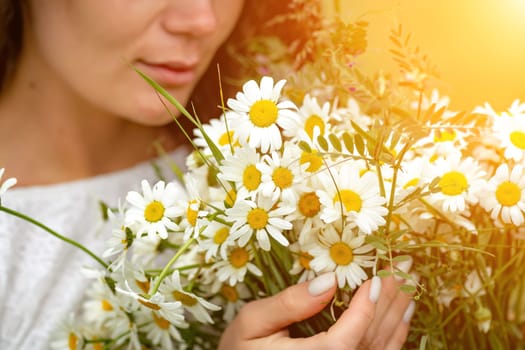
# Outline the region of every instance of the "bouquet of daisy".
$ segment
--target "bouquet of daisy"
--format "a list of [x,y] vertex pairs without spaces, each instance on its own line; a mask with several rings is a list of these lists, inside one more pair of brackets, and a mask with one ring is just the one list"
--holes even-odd
[[[333,29],[318,32],[315,45],[305,47],[310,61],[303,61],[288,81],[267,76],[245,82],[242,89],[224,103],[222,116],[204,123],[187,111],[160,86],[142,74],[154,88],[195,126],[194,137],[187,136],[195,150],[187,159],[187,172],[175,171],[172,179],[141,183],[141,191],[130,191],[120,207],[106,210],[115,227],[102,258],[95,257],[104,268],[88,271],[94,285],[87,293],[82,314],[70,321],[54,345],[72,344],[106,349],[133,348],[215,348],[222,330],[246,302],[277,293],[287,287],[329,271],[336,272],[338,290],[332,303],[313,319],[292,326],[292,334],[311,335],[329,328],[361,282],[375,275],[394,275],[406,281],[400,288],[419,301],[406,348],[454,349],[513,348],[522,342],[525,319],[525,279],[515,272],[525,260],[523,223],[525,219],[525,103],[514,102],[506,112],[496,113],[487,103],[467,112],[450,110],[447,99],[428,87],[433,71],[426,58],[409,48],[400,28],[392,31],[393,53],[402,73],[399,78],[379,73],[369,77],[360,72],[354,60],[366,47],[366,23],[336,23]],[[412,261],[411,274],[399,269],[396,263]],[[14,183],[10,179],[0,187],[0,196]]]

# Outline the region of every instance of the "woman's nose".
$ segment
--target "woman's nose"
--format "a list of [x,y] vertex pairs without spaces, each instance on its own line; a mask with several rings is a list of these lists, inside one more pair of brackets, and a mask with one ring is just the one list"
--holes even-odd
[[178,4],[169,6],[164,13],[162,19],[162,24],[165,30],[173,34],[182,34],[196,36],[204,36],[212,33],[217,29],[218,23],[216,13],[213,4],[213,0],[192,0],[188,1],[184,1],[182,6],[179,1]]

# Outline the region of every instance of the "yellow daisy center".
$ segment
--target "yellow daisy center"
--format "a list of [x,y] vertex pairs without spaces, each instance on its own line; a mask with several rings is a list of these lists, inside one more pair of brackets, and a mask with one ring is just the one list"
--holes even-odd
[[161,309],[161,307],[156,304],[146,301],[142,299],[138,299],[138,302],[143,305],[153,310],[155,310],[157,311]]
[[520,131],[513,131],[510,135],[510,139],[513,145],[520,149],[525,150],[525,133]]
[[187,219],[191,226],[195,226],[196,224],[197,219],[198,215],[198,210],[196,210],[192,209],[193,205],[198,202],[195,200],[193,200],[189,202],[186,215],[187,215]]
[[184,305],[189,307],[193,306],[197,304],[197,299],[189,295],[176,290],[172,292],[172,294],[175,300],[179,301]]
[[150,287],[150,283],[147,279],[146,281],[135,280],[136,285],[142,290],[142,292],[147,294],[149,291]]
[[318,153],[318,152],[314,150],[311,152],[302,152],[300,160],[300,164],[308,163],[310,164],[306,171],[311,172],[315,172],[320,169],[323,163],[323,159],[322,158]]
[[101,302],[101,306],[104,311],[109,311],[113,310],[113,306],[112,305],[108,300],[104,299]]
[[346,211],[352,211],[359,212],[362,207],[362,200],[360,196],[355,192],[351,190],[341,190],[335,195],[333,199],[334,203],[335,203],[341,200],[344,206]]
[[293,179],[294,177],[292,173],[289,169],[283,167],[279,167],[274,170],[272,175],[272,179],[276,186],[280,188],[281,190],[289,187],[292,185]]
[[456,171],[452,171],[443,175],[440,180],[438,184],[442,192],[446,195],[453,196],[458,195],[466,191],[468,187],[468,183],[466,178],[464,174],[460,172]]
[[496,191],[496,197],[498,201],[501,205],[508,206],[512,206],[518,203],[522,196],[521,190],[518,185],[510,181],[506,181],[501,183],[498,187]]
[[160,328],[165,330],[169,328],[170,324],[170,322],[164,318],[160,316],[156,315],[156,313],[152,312],[153,319],[156,325]]
[[218,143],[221,146],[225,146],[230,144],[231,143],[233,147],[241,146],[240,145],[238,141],[234,139],[234,132],[230,130],[229,132],[226,132],[222,134],[219,138]]
[[346,265],[350,264],[353,260],[353,256],[352,249],[344,242],[337,242],[331,246],[329,251],[331,259],[338,265]]
[[235,302],[238,300],[239,296],[237,291],[234,287],[224,284],[221,288],[221,290],[220,291],[224,298],[230,302]]
[[226,240],[229,235],[229,230],[227,227],[223,227],[221,228],[215,232],[213,239],[213,242],[216,244],[221,244]]
[[229,260],[232,266],[236,268],[240,268],[246,265],[249,259],[249,255],[247,250],[241,247],[239,247],[234,249],[230,252],[229,259]]
[[77,348],[78,337],[73,333],[71,333],[73,332],[69,333],[68,342],[68,346],[70,350],[76,350]]
[[456,133],[454,130],[450,131],[448,131],[444,130],[434,136],[434,142],[441,142],[452,141],[456,139]]
[[300,198],[298,202],[298,208],[301,214],[307,217],[314,217],[320,210],[320,201],[318,197],[315,192],[309,192],[303,194]]
[[165,209],[162,203],[158,201],[153,201],[147,205],[144,212],[144,216],[147,222],[156,222],[160,221],[163,217],[164,215]]
[[247,222],[250,226],[253,229],[258,230],[263,228],[267,225],[269,217],[267,212],[264,210],[260,208],[255,208],[251,210],[250,210],[247,215]]
[[93,349],[96,350],[103,350],[104,348],[104,343],[96,342],[98,343],[93,343],[92,346],[93,344]]
[[318,127],[320,131],[321,135],[324,134],[325,128],[325,124],[323,120],[320,116],[314,114],[312,115],[306,119],[304,129],[306,131],[310,138],[313,138],[314,134],[315,127]]
[[236,200],[236,191],[232,189],[228,191],[226,195],[225,202],[227,206],[232,207],[234,204]]
[[255,165],[254,166],[253,164],[246,167],[243,174],[243,183],[246,188],[250,191],[253,191],[257,189],[261,182],[261,172],[257,169]]
[[313,258],[313,256],[308,253],[304,252],[300,252],[302,253],[299,253],[299,262],[302,267],[307,270],[311,270],[310,263],[310,262]]
[[268,127],[275,123],[278,117],[278,110],[277,106],[274,101],[268,100],[259,100],[252,105],[249,112],[249,117],[251,121],[255,126],[263,128]]
[[403,187],[403,189],[407,189],[411,187],[416,186],[419,182],[419,178],[414,178],[412,179],[406,183]]

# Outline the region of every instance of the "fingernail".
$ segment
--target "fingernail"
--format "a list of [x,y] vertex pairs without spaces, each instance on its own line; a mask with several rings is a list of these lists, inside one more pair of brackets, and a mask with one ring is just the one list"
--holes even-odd
[[371,283],[369,293],[369,298],[372,303],[376,304],[378,301],[380,294],[382,285],[381,280],[378,276],[374,276],[373,278],[372,276]]
[[[413,260],[410,256],[410,258],[401,262],[400,262],[396,265],[397,269],[398,269],[406,273],[408,273],[413,264]],[[404,280],[403,279],[403,278],[399,276],[395,275],[395,279],[398,281]]]
[[415,309],[415,302],[412,300],[409,304],[403,316],[403,320],[405,323],[409,323],[414,313]]
[[335,286],[336,281],[335,276],[335,272],[330,272],[319,276],[310,281],[308,288],[309,293],[313,296],[318,296],[326,292]]

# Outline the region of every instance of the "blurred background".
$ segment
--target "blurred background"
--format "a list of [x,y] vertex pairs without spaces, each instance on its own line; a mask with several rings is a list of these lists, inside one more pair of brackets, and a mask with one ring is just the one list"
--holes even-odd
[[397,68],[388,50],[393,47],[388,38],[391,29],[402,23],[404,33],[412,33],[412,45],[419,45],[421,49],[437,67],[440,77],[438,88],[442,94],[447,95],[451,98],[450,108],[471,110],[474,106],[489,102],[498,111],[506,110],[516,98],[525,103],[525,0],[357,0],[326,0],[326,13],[331,16],[338,7],[344,19],[352,21],[363,20],[369,22],[368,48],[365,54],[358,59],[360,68],[368,72],[374,72],[381,69],[387,72],[395,72]]

